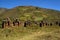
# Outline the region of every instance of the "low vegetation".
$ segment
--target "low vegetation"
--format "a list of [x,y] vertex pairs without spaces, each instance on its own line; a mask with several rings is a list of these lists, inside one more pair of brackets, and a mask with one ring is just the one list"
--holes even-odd
[[35,26],[37,27],[12,27],[8,28],[0,29],[0,40],[60,40],[60,27],[58,26],[52,26],[48,27],[48,26],[41,27]]
[[[4,28],[2,29],[0,28],[0,40],[60,40],[60,27],[55,25],[53,26],[44,26],[42,27],[36,26],[32,25],[34,26],[29,26],[25,27],[21,26],[17,27],[18,26],[14,27]],[[49,9],[36,7],[30,6],[20,6],[10,9],[6,9],[6,11],[2,12],[4,11],[0,11],[0,27],[1,27],[2,20],[3,20],[8,17],[12,20],[10,21],[14,21],[15,18],[19,18],[20,21],[27,21],[25,20],[37,21],[46,20],[44,19],[49,20],[53,22],[55,20],[59,21],[60,23],[60,11]]]

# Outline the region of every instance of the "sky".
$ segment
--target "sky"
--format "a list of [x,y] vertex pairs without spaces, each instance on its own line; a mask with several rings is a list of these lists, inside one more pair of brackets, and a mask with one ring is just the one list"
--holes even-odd
[[17,6],[35,6],[45,8],[51,9],[58,10],[60,11],[60,0],[0,0],[0,8],[10,8],[8,9],[13,8]]

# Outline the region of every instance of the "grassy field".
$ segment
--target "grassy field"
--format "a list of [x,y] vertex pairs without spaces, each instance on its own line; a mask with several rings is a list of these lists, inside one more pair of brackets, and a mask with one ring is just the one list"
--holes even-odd
[[37,27],[12,27],[8,28],[0,29],[0,40],[60,40],[60,27],[58,26],[53,26],[49,27],[51,26],[47,27],[49,26],[40,27],[36,26]]
[[[9,27],[9,28],[4,28],[4,29],[1,29],[1,27],[0,27],[0,40],[60,40],[60,27],[55,25],[54,26],[44,26],[44,27],[35,26],[35,25],[33,27],[31,26],[30,27],[28,26],[28,27],[22,27],[21,25],[20,27]],[[40,21],[45,21],[46,19],[47,23],[52,22],[52,23],[55,23],[56,21],[60,22],[60,11],[57,10],[53,10],[53,9],[39,8],[39,7],[34,7],[34,6],[19,6],[11,9],[4,9],[5,11],[3,11],[0,9],[1,11],[0,11],[0,26],[1,26],[3,20],[6,20],[7,19],[7,17],[10,19],[9,21],[11,21],[13,23],[14,20],[17,18],[18,18],[19,20],[24,22],[24,21],[30,20],[30,21],[35,21],[39,23]],[[32,24],[33,25],[33,24]]]

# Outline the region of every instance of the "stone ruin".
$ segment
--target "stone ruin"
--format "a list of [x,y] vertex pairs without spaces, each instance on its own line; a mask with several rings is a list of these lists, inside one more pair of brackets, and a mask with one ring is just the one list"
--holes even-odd
[[[50,21],[51,20],[41,20],[40,22],[27,20],[28,21],[24,21],[23,24],[24,27],[31,26],[32,24],[33,23],[39,25],[40,27],[47,26],[52,26],[56,25],[60,26],[60,20],[58,21],[54,20]],[[8,27],[19,26],[20,26],[21,23],[19,19],[16,18],[14,21],[11,21],[10,18],[6,18],[6,19],[2,21],[2,28]]]
[[16,18],[13,22],[13,26],[19,26],[20,25],[20,21],[17,19]]

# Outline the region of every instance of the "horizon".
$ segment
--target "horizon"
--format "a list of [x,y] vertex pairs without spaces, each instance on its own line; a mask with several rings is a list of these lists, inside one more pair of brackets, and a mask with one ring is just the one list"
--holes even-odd
[[60,5],[60,0],[0,0],[0,8],[5,8],[9,9],[19,6],[34,6],[38,7],[43,8],[51,9],[60,11],[60,7],[59,3]]
[[[58,10],[50,8],[44,8],[46,9],[54,10],[59,11],[60,11],[60,10]],[[6,8],[4,9],[12,9],[20,6],[16,6],[11,8]],[[32,7],[36,7],[43,8],[45,7],[34,6]],[[0,7],[1,8],[3,8],[5,7]],[[21,4],[20,7],[22,6]],[[26,4],[25,6],[27,6]],[[29,6],[31,6],[30,4]]]

